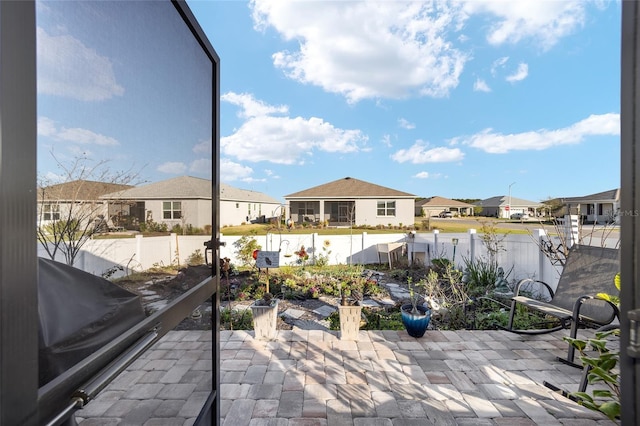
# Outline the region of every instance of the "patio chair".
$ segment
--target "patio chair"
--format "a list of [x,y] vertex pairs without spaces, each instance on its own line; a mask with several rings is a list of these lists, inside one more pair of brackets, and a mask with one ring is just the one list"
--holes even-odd
[[[620,315],[618,307],[614,303],[594,297],[599,293],[619,295],[614,283],[614,277],[619,271],[618,249],[591,246],[575,245],[570,250],[556,289],[554,293],[549,285],[539,280],[525,279],[519,281],[514,288],[514,295],[511,299],[511,305],[507,331],[524,334],[537,334],[554,332],[564,328],[571,328],[570,337],[576,338],[579,328],[592,328],[597,329],[619,323]],[[531,310],[540,312],[554,318],[554,325],[546,328],[520,330],[514,328],[514,318],[520,304]],[[549,292],[550,300],[546,301],[520,295],[525,289],[535,295],[541,289]],[[577,366],[574,362],[575,349],[569,344],[567,359],[559,358],[559,360],[571,365]]]

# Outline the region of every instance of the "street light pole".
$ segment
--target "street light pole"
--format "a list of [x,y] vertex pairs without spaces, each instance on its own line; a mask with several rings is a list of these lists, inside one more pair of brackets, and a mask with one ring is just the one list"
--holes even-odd
[[511,187],[517,182],[514,182],[509,185],[508,206],[508,216],[509,220],[511,216]]

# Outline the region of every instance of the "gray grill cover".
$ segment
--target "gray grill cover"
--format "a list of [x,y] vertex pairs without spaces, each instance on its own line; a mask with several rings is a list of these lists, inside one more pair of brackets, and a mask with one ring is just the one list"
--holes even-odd
[[144,319],[145,315],[139,296],[124,289],[105,279],[64,264],[39,257],[38,303],[39,317],[39,385],[44,385],[124,332]]

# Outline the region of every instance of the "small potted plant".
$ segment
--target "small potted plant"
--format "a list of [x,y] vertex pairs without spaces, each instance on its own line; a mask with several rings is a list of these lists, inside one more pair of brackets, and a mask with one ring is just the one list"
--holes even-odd
[[431,310],[427,307],[419,303],[424,298],[415,290],[411,277],[408,278],[409,296],[410,303],[401,306],[401,316],[403,324],[409,335],[413,337],[419,338],[424,335],[429,324],[431,316]]
[[359,332],[362,312],[362,307],[360,303],[360,293],[351,285],[345,282],[341,282],[341,303],[339,307],[340,329],[340,340],[357,340]]
[[275,339],[277,331],[277,325],[278,299],[274,298],[272,294],[267,292],[263,295],[261,299],[257,299],[251,306],[254,326],[255,338],[259,340],[271,340]]

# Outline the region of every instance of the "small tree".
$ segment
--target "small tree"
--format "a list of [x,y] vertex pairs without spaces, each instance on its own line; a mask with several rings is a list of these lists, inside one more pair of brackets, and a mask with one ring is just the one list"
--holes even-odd
[[488,252],[490,262],[497,264],[497,257],[498,253],[506,250],[503,243],[507,236],[507,234],[498,234],[495,223],[494,222],[480,221],[481,225],[481,230],[480,238]]
[[64,254],[65,262],[72,266],[82,247],[95,233],[108,229],[108,204],[99,198],[102,195],[130,188],[135,175],[131,171],[113,172],[108,168],[106,159],[92,164],[87,157],[77,157],[68,164],[64,164],[51,153],[63,173],[57,183],[41,178],[38,187],[38,210],[37,239],[52,260],[60,253]]
[[[235,253],[244,266],[252,265],[254,263],[253,254],[254,250],[260,250],[261,246],[258,244],[256,239],[252,236],[248,236],[244,235],[238,240],[233,243],[233,245],[236,249]],[[254,236],[256,231],[253,231]]]

